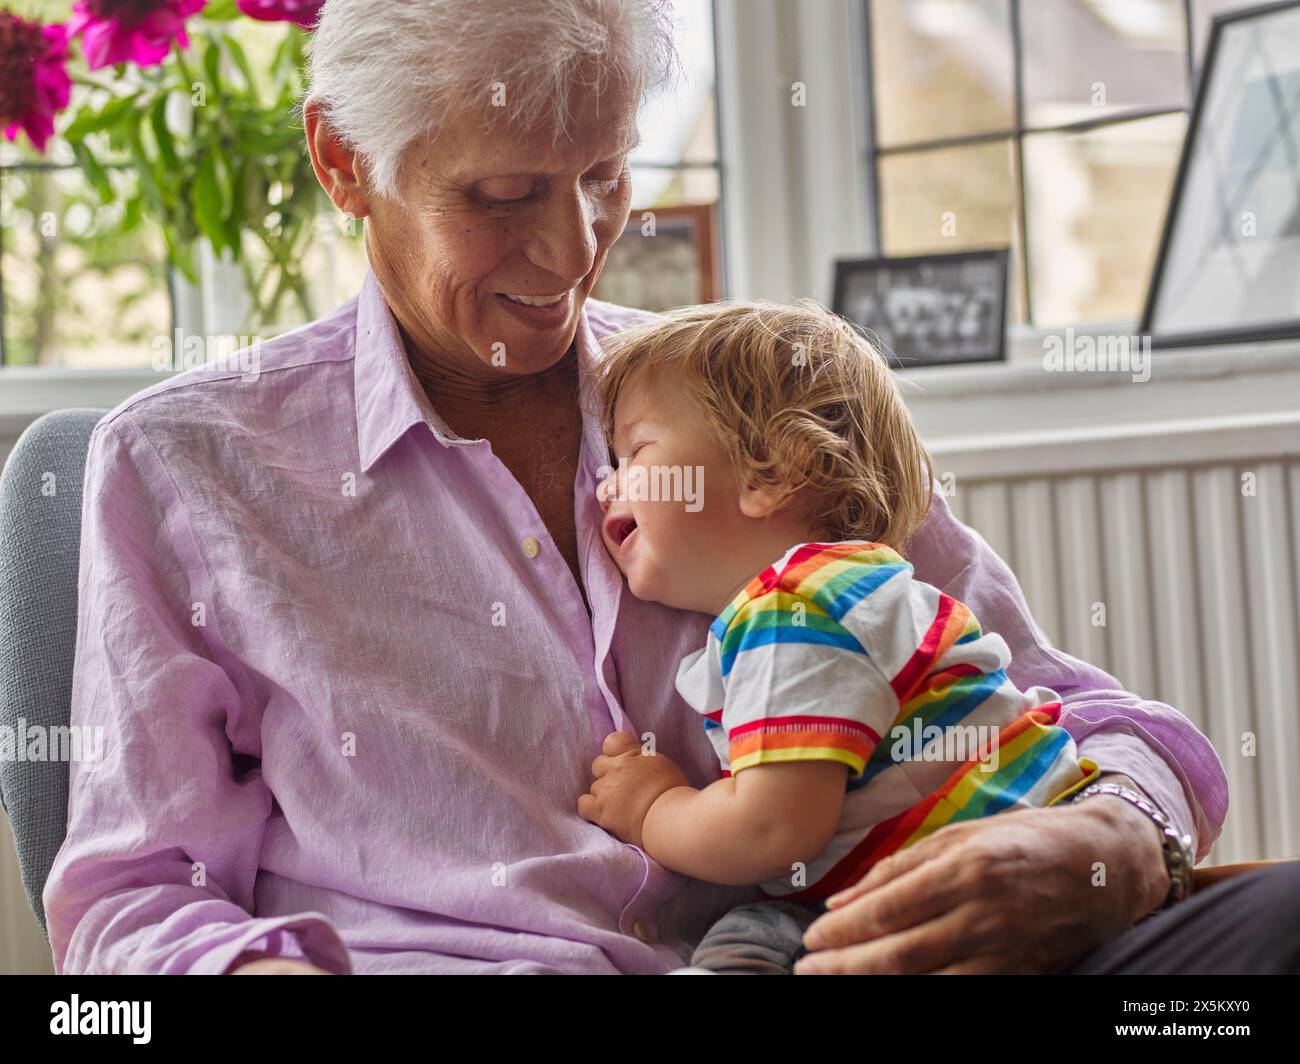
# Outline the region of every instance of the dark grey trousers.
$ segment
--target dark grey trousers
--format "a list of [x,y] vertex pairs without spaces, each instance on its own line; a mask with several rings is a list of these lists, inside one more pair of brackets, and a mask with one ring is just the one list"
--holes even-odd
[[[1300,861],[1293,861],[1228,879],[1170,908],[1148,916],[1069,969],[1067,974],[1300,974]],[[726,974],[789,974],[796,960],[803,955],[802,932],[825,908],[773,900],[736,907],[714,924],[692,955],[691,965]]]

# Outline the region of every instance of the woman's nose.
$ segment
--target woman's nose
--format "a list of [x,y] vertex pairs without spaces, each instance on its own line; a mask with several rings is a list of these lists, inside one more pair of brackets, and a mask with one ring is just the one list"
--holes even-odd
[[533,228],[534,243],[530,256],[535,262],[558,277],[575,280],[585,277],[593,267],[600,244],[595,233],[595,209],[587,200],[584,192],[580,190],[574,194],[557,192],[548,198],[543,210],[536,219]]

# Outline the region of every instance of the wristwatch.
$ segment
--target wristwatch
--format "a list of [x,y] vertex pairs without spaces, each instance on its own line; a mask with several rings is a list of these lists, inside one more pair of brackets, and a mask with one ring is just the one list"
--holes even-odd
[[1132,803],[1150,818],[1160,831],[1162,851],[1170,882],[1169,893],[1156,911],[1165,909],[1184,899],[1191,892],[1192,874],[1195,858],[1191,848],[1191,835],[1179,835],[1166,816],[1152,805],[1145,797],[1131,788],[1108,782],[1095,782],[1078,792],[1071,800],[1076,802],[1100,794],[1114,795]]

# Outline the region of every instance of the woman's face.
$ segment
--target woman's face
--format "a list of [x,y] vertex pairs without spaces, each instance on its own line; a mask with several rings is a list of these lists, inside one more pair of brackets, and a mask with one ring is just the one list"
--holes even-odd
[[[636,97],[603,95],[598,110],[590,93],[574,93],[569,137],[552,144],[550,131],[519,135],[502,121],[486,132],[483,117],[472,110],[447,125],[436,142],[413,144],[399,185],[404,204],[370,196],[366,246],[371,264],[416,360],[481,379],[534,374],[560,361],[573,339],[581,307],[599,276],[609,249],[624,229],[630,205],[628,154],[636,144]],[[524,306],[509,296],[560,298],[550,306]]]

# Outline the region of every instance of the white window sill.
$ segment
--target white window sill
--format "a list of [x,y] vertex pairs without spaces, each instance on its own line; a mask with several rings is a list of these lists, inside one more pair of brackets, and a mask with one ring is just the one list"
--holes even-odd
[[[902,371],[903,392],[924,439],[934,455],[954,455],[974,446],[1021,449],[1058,444],[1064,448],[1107,436],[1140,437],[1155,424],[1184,435],[1239,420],[1287,423],[1300,409],[1300,340],[1159,350],[1150,353],[1149,380],[1137,381],[1125,370],[1051,371],[1044,367],[1044,331],[1015,330],[1009,340],[1009,361],[947,367],[914,368]],[[1076,460],[1086,463],[1088,454],[1080,454]]]
[[[899,374],[905,396],[927,444],[937,455],[976,444],[1024,446],[1027,442],[1092,438],[1111,430],[1131,430],[1157,422],[1194,424],[1295,414],[1300,408],[1300,340],[1163,350],[1151,353],[1150,380],[1139,383],[1123,371],[1050,372],[1043,368],[1043,331],[1013,329],[1008,341],[1009,355],[1007,362],[906,369]],[[172,374],[144,368],[118,370],[12,367],[0,370],[0,437],[15,437],[35,418],[49,411],[71,407],[109,408]]]

